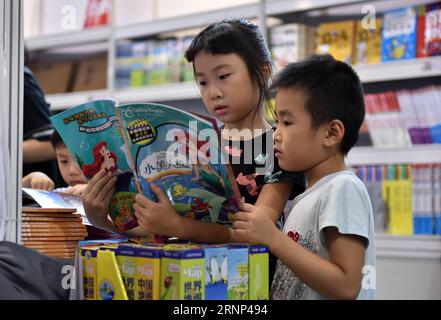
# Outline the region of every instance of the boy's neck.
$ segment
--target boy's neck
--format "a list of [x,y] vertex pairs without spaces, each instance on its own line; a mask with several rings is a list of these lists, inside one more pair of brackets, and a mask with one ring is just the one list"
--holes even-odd
[[344,157],[340,152],[336,152],[335,154],[328,157],[310,169],[305,172],[308,188],[310,188],[322,178],[333,173],[347,169],[345,164]]

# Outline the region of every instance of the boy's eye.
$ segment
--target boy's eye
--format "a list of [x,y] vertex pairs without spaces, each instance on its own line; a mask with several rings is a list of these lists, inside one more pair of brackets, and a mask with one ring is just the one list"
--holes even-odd
[[206,85],[206,81],[198,81],[198,85],[201,86],[205,86]]
[[287,121],[283,121],[283,125],[285,126],[289,126],[292,125],[292,122]]
[[224,75],[220,75],[219,78],[219,79],[223,80],[229,77],[231,75],[229,74],[222,74]]

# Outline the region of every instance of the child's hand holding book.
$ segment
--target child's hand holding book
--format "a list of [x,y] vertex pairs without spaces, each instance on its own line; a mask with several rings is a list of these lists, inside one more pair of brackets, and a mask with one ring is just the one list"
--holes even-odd
[[183,222],[184,217],[180,216],[173,207],[169,199],[160,188],[153,184],[152,184],[151,188],[158,200],[158,203],[150,200],[142,194],[138,194],[135,199],[136,203],[134,204],[135,214],[139,225],[150,233],[154,234],[170,236],[181,238],[185,238]]
[[108,230],[110,224],[114,230],[113,224],[108,219],[108,213],[110,202],[113,196],[117,179],[114,173],[102,169],[90,180],[82,196],[83,204],[88,220],[94,225]]

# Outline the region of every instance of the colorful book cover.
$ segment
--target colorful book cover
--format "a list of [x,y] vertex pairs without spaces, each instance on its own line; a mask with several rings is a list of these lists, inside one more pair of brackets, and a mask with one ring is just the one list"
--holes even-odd
[[97,100],[74,107],[52,117],[53,124],[87,178],[92,178],[99,170],[104,168],[115,173],[118,179],[115,188],[115,193],[110,205],[110,216],[120,231],[134,228],[137,224],[133,209],[134,199],[138,192],[155,201],[156,198],[151,190],[152,182],[164,191],[178,213],[189,218],[230,225],[232,220],[232,214],[238,211],[239,192],[226,156],[222,151],[218,129],[214,120],[196,115],[165,105],[144,103],[119,105],[113,100]]
[[319,26],[317,46],[317,53],[323,54],[327,53],[332,55],[336,59],[352,65],[353,59],[353,53],[355,26],[354,21],[343,21],[341,22],[324,23]]
[[224,245],[209,245],[203,246],[205,253],[205,292],[206,300],[227,300],[228,296],[227,288],[228,280],[228,247]]
[[269,300],[269,264],[268,247],[260,245],[250,245],[249,248],[249,300]]
[[161,300],[205,300],[205,271],[204,273],[205,263],[204,250],[198,246],[192,245],[170,245],[164,247],[163,255],[161,259]]
[[415,8],[403,8],[401,9],[393,10],[385,12],[383,18],[382,47],[382,62],[398,60],[413,59],[416,55],[416,28],[417,20]]
[[417,42],[416,57],[420,58],[421,57],[426,57],[427,55],[426,31],[426,16],[427,6],[425,5],[421,5],[416,8],[417,10]]
[[240,244],[236,245],[233,244],[228,247],[228,300],[249,300],[249,250],[247,245]]
[[426,34],[425,43],[428,56],[434,56],[441,55],[441,3],[434,3],[436,4],[431,4],[427,6],[426,19],[426,25],[425,36]]
[[84,27],[89,28],[100,26],[108,25],[110,20],[110,14],[112,5],[112,1],[106,0],[88,0],[85,16]]
[[128,298],[124,285],[120,271],[117,263],[114,251],[108,250],[99,250],[97,254],[97,282],[98,300],[128,300]]
[[382,33],[382,22],[383,22],[381,18],[377,18],[375,21],[375,28],[371,29],[367,29],[363,28],[362,24],[359,20],[356,24],[355,41],[354,51],[355,49],[354,58],[354,64],[375,64],[381,62],[381,53],[382,45],[381,47]]

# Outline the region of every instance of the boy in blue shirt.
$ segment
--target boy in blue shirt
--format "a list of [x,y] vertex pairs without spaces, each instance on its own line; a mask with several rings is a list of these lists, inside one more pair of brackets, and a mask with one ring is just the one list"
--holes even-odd
[[271,299],[373,299],[375,291],[375,252],[373,214],[370,200],[365,187],[352,171],[346,168],[344,157],[357,141],[359,129],[363,121],[365,113],[363,93],[359,78],[351,67],[344,63],[333,59],[330,55],[315,55],[304,61],[291,64],[279,74],[273,85],[276,92],[276,110],[278,125],[274,135],[276,156],[282,169],[290,171],[305,171],[308,185],[306,191],[294,199],[294,206],[287,219],[283,231],[278,230],[258,208],[244,203],[242,211],[235,215],[234,234],[243,241],[265,244],[279,260],[271,290]]

